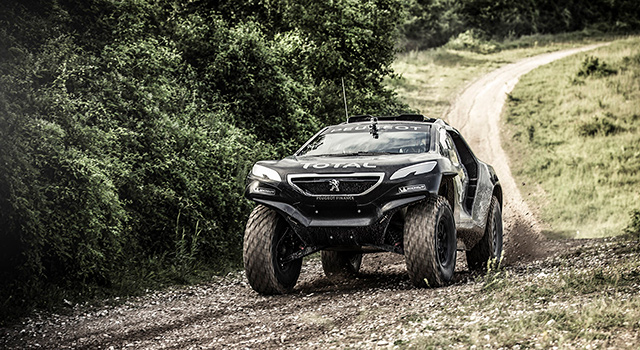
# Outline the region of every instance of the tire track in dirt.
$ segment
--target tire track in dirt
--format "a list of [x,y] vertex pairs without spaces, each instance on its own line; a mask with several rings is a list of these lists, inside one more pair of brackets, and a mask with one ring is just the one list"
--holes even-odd
[[509,168],[509,160],[501,145],[500,117],[508,94],[512,91],[521,76],[540,66],[574,54],[595,49],[608,44],[602,43],[543,54],[521,60],[498,69],[469,84],[445,113],[444,119],[461,132],[477,156],[494,167],[500,180],[504,193],[505,257],[507,265],[521,260],[541,257],[553,253],[553,242],[547,242],[541,234],[541,224],[532,213],[522,196]]

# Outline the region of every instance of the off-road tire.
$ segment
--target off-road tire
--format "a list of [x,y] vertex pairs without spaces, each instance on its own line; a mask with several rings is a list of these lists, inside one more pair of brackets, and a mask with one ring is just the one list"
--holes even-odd
[[301,271],[302,258],[280,265],[279,260],[283,255],[290,254],[291,247],[285,245],[286,241],[295,239],[295,235],[286,221],[276,211],[259,204],[251,213],[245,229],[243,249],[243,257],[246,276],[252,288],[259,293],[269,295],[286,293],[292,290],[296,283]]
[[413,284],[417,287],[438,287],[450,282],[454,274],[456,259],[456,250],[457,246],[455,222],[450,204],[443,196],[433,196],[408,208],[405,220],[404,237],[404,251],[408,274]]
[[335,251],[322,251],[321,254],[322,265],[324,272],[327,277],[344,277],[356,275],[360,268],[363,254],[355,252]]
[[503,229],[502,216],[500,204],[495,195],[491,201],[484,235],[478,243],[470,250],[466,252],[467,263],[470,270],[481,270],[489,268],[487,264],[491,261],[498,263],[502,255],[503,245]]

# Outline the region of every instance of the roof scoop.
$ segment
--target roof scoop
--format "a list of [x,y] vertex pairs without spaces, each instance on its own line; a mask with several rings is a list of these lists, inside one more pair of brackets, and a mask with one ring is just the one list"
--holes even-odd
[[374,117],[371,117],[370,121],[371,123],[369,126],[369,131],[372,136],[374,139],[378,139],[379,135],[378,134],[378,127],[377,129],[378,118]]

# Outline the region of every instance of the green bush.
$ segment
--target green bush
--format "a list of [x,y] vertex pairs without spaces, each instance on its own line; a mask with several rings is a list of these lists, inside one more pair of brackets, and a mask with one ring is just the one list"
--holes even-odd
[[494,52],[499,51],[497,44],[487,40],[482,37],[484,36],[476,30],[468,30],[468,31],[461,33],[456,37],[448,41],[445,47],[456,50],[464,50],[476,52],[486,54]]
[[591,56],[586,56],[582,63],[580,68],[578,72],[576,73],[577,77],[586,77],[590,76],[597,77],[603,77],[618,73],[615,69],[610,68],[606,62],[600,60],[599,58]]
[[635,209],[630,212],[631,217],[628,225],[625,229],[625,232],[630,235],[634,236],[638,239],[640,239],[640,210]]

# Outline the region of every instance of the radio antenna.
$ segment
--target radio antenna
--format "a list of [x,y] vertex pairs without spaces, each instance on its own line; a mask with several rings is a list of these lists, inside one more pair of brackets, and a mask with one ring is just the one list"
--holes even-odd
[[344,80],[344,78],[342,78],[342,84],[343,96],[345,108],[345,114],[348,122],[349,114],[348,116],[348,111],[346,95]]

